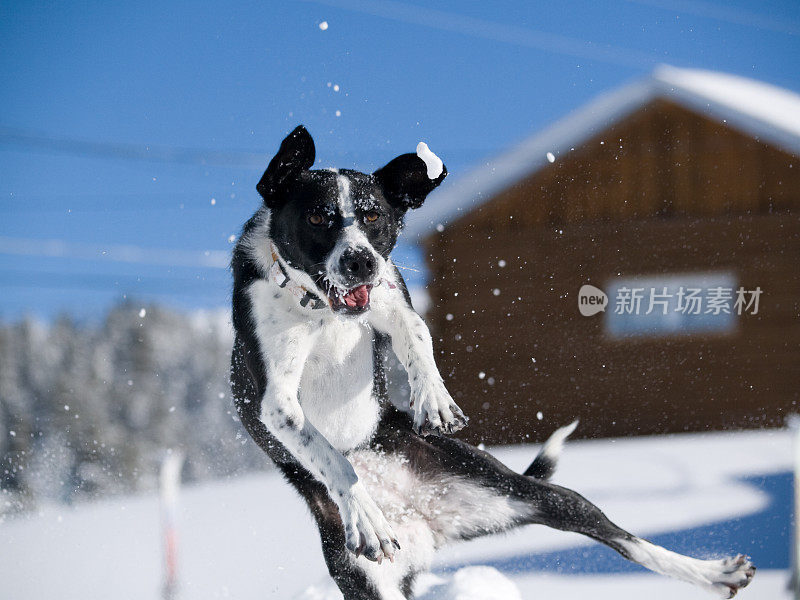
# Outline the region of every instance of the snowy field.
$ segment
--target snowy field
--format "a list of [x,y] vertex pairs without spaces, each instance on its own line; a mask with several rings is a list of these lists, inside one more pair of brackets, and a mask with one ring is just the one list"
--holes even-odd
[[[600,506],[619,525],[672,549],[704,557],[739,552],[750,554],[759,570],[751,586],[739,594],[743,598],[784,600],[786,594],[791,533],[791,436],[785,430],[569,442],[554,482],[576,489]],[[303,504],[277,475],[261,474],[184,488],[180,513],[180,599],[234,598],[239,600],[273,598],[326,600],[338,597],[326,575],[316,531]],[[0,525],[0,599],[69,599],[106,598],[139,600],[160,598],[162,553],[160,544],[158,498],[154,495],[141,495],[76,506],[46,506],[33,515],[8,519]],[[685,584],[644,572],[600,545],[578,536],[531,526],[514,533],[457,545],[440,553],[433,575],[420,580],[417,597],[426,600],[551,599],[697,599],[713,597]],[[535,446],[496,449],[495,454],[510,466],[522,471],[536,453]]]

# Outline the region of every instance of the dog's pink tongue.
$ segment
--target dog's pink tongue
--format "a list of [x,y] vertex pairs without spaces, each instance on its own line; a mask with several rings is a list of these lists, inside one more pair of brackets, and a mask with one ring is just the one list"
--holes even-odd
[[367,305],[369,301],[369,287],[366,285],[361,285],[349,291],[343,298],[345,303],[349,307],[363,307]]

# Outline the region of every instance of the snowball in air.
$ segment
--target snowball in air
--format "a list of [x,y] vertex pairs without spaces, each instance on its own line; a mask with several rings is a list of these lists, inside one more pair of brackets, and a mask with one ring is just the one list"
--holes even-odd
[[429,179],[437,179],[443,171],[444,166],[442,160],[430,150],[426,143],[422,142],[419,142],[416,149],[416,155],[425,162],[427,170],[427,175]]
[[327,30],[328,28],[328,22],[326,21],[321,21],[323,22],[319,23],[319,29],[323,31]]
[[146,310],[145,308],[141,308],[138,314],[140,318],[144,318],[146,315]]
[[549,162],[552,163],[555,161],[555,157],[553,153],[551,152],[547,152],[546,157]]

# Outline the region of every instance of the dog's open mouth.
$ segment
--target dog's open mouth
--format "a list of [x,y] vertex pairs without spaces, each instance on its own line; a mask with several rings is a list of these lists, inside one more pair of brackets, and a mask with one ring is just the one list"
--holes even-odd
[[363,284],[348,290],[343,290],[333,287],[328,287],[328,297],[331,303],[331,308],[335,311],[342,311],[352,313],[359,313],[364,312],[369,309],[370,299],[370,293],[373,287],[373,284]]

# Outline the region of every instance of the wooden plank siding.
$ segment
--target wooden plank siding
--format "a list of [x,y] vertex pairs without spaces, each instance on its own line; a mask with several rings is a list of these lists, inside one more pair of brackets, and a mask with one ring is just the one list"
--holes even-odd
[[[780,425],[800,398],[800,159],[664,101],[653,103],[505,191],[425,241],[431,268],[431,325],[440,368],[450,391],[472,419],[463,437],[475,442],[504,443],[543,439],[556,426],[581,417],[580,435],[594,437]],[[613,277],[721,271],[733,272],[739,286],[763,289],[759,314],[739,316],[733,334],[665,338],[611,339],[604,333],[602,314],[587,318],[577,312],[577,291],[584,282],[602,288]]]

